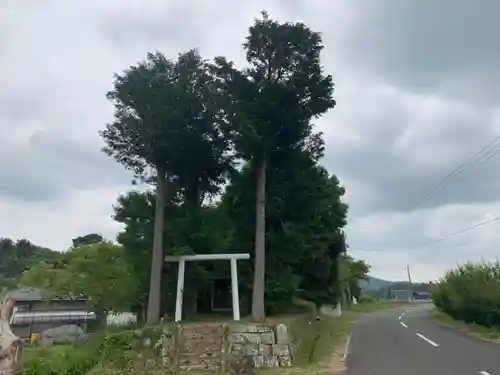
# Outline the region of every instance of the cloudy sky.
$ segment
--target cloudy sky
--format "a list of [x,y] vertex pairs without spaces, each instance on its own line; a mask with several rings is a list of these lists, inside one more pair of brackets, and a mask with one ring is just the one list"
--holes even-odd
[[337,108],[316,123],[325,134],[328,148],[324,163],[346,185],[351,211],[347,231],[353,255],[371,263],[373,275],[391,279],[406,278],[405,267],[409,263],[415,281],[438,278],[445,268],[466,260],[495,259],[500,249],[500,221],[436,243],[437,239],[500,214],[500,174],[498,170],[500,141],[457,176],[443,180],[446,175],[500,135],[500,2],[496,0],[329,0],[206,1],[198,0],[88,0],[84,1],[40,0],[0,0],[0,237],[27,238],[37,244],[64,250],[75,236],[95,231],[113,239],[120,228],[110,217],[117,195],[130,187],[130,176],[99,150],[103,146],[96,131],[112,118],[112,109],[104,95],[111,87],[112,75],[143,58],[147,52],[159,49],[170,57],[197,46],[205,57],[224,55],[233,60],[243,61],[241,44],[248,27],[263,8],[279,20],[303,21],[325,35],[324,65],[336,82]]

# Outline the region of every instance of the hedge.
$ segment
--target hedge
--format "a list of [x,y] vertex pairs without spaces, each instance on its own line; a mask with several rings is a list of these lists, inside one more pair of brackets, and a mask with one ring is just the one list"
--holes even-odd
[[496,262],[466,263],[448,271],[445,274],[433,288],[432,293],[432,297],[437,308],[456,319],[469,323],[474,323],[488,327],[500,327],[500,262]]

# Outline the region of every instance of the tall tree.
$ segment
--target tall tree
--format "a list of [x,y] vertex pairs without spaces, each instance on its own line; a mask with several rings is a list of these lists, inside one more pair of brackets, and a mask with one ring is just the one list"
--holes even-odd
[[[337,281],[337,258],[345,249],[345,240],[340,230],[346,223],[347,205],[341,201],[345,190],[334,175],[329,175],[325,169],[317,165],[310,151],[288,152],[286,156],[280,159],[276,153],[269,161],[268,166],[269,175],[267,187],[268,193],[267,210],[266,287],[265,292],[266,312],[271,313],[289,306],[294,298],[306,299],[319,304],[325,303],[334,304],[338,294]],[[234,226],[233,242],[241,251],[250,252],[253,244],[252,222],[255,218],[255,171],[247,164],[233,180],[223,198],[223,204],[226,208]],[[252,291],[252,281],[248,282],[247,270],[244,266],[241,279],[245,289]]]
[[320,53],[323,48],[321,36],[301,23],[279,23],[270,19],[264,11],[261,18],[251,26],[244,46],[249,67],[243,70],[238,70],[223,58],[216,58],[215,66],[228,94],[229,102],[231,106],[229,120],[232,124],[229,133],[239,156],[250,162],[256,173],[256,200],[254,274],[252,305],[252,315],[255,320],[262,320],[265,316],[264,296],[265,290],[266,228],[266,178],[269,159],[274,153],[303,148],[312,132],[311,119],[321,115],[334,106],[332,76],[324,75],[320,60]]
[[156,188],[154,233],[147,315],[147,323],[158,323],[160,314],[161,280],[163,262],[163,241],[165,205],[174,194],[173,186],[183,190],[186,200],[197,206],[203,197],[202,192],[215,193],[219,184],[224,180],[223,174],[231,165],[231,159],[227,153],[228,143],[222,136],[219,125],[224,120],[219,92],[216,88],[216,80],[209,66],[194,49],[179,56],[178,61],[171,61],[160,53],[148,54],[147,59],[128,69],[121,75],[115,75],[114,89],[107,95],[115,107],[115,121],[107,125],[105,130],[100,133],[107,144],[105,151],[140,177],[155,184]]

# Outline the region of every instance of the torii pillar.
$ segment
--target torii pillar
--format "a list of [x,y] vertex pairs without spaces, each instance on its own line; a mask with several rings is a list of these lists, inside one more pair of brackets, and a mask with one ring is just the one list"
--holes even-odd
[[185,263],[188,261],[204,261],[225,260],[229,260],[231,265],[232,302],[233,308],[233,318],[236,322],[240,320],[239,290],[238,281],[238,275],[237,260],[245,260],[250,258],[250,254],[238,253],[240,254],[202,254],[192,255],[170,256],[165,257],[165,262],[178,262],[178,274],[176,298],[175,321],[178,322],[182,320],[182,311],[185,271]]

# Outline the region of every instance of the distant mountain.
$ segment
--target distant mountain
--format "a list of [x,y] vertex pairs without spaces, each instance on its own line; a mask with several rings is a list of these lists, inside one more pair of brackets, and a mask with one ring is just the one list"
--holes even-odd
[[360,287],[365,293],[379,295],[384,297],[389,295],[389,290],[405,290],[410,289],[416,292],[430,292],[432,283],[421,283],[417,282],[410,285],[408,281],[390,281],[370,276],[368,276],[367,280],[362,280],[359,284]]
[[368,276],[367,280],[364,280],[360,281],[359,285],[362,290],[370,292],[371,291],[380,291],[381,289],[385,289],[395,283],[395,282],[390,281],[370,276]]

